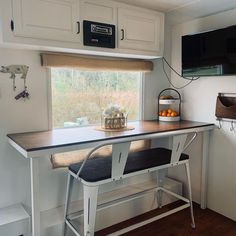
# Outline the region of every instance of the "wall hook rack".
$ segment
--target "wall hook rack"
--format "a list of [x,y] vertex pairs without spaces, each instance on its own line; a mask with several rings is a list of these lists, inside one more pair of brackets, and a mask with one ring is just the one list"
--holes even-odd
[[231,125],[230,130],[231,132],[235,132],[235,128],[234,121],[231,121]]
[[216,107],[215,114],[219,123],[218,129],[219,128],[220,130],[222,127],[222,123],[225,122],[229,122],[231,123],[230,127],[230,131],[232,132],[236,132],[236,93],[221,93],[223,92],[219,93],[218,94],[216,102]]
[[221,129],[222,127],[222,120],[220,119],[216,119],[218,122],[218,129]]
[[15,78],[16,80],[16,75],[20,74],[22,76],[20,77],[24,82],[24,90],[22,92],[15,96],[16,101],[17,100],[21,98],[29,98],[29,94],[27,90],[26,81],[27,74],[29,69],[29,66],[25,65],[9,65],[7,66],[1,66],[0,72],[2,73],[6,73],[10,74],[10,79],[14,80],[13,81],[13,88],[14,92],[16,89]]
[[230,131],[232,132],[236,132],[236,120],[232,119],[219,118],[215,119],[218,121],[218,129],[222,129],[223,127],[223,122],[230,123]]

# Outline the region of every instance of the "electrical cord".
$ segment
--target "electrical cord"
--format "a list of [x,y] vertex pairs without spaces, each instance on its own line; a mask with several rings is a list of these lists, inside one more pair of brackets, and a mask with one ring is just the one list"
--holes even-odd
[[[174,87],[176,89],[182,89],[186,87],[194,81],[198,80],[201,77],[196,77],[188,78],[183,76],[174,69],[167,61],[163,56],[162,60],[162,64],[164,73],[172,87]],[[185,79],[188,80],[190,81],[186,84],[180,87],[175,86],[171,81],[171,79],[168,75],[165,69],[165,62],[171,70],[180,77]]]

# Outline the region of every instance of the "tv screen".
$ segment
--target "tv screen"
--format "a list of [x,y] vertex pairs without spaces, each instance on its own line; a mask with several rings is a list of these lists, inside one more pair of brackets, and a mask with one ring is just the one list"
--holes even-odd
[[236,75],[236,26],[229,27],[217,30],[190,35],[182,36],[182,75],[185,77],[212,76],[221,75]]

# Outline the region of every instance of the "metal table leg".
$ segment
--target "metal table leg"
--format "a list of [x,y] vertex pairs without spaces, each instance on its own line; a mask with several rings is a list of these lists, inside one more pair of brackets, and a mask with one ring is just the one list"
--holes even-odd
[[208,172],[208,168],[209,150],[209,141],[210,131],[206,131],[204,132],[203,133],[203,137],[202,154],[202,165],[201,182],[201,200],[200,204],[202,209],[206,209],[207,205],[207,194]]
[[32,232],[32,236],[41,236],[40,233],[40,212],[39,193],[39,162],[38,158],[30,158],[30,171],[31,189],[31,222]]

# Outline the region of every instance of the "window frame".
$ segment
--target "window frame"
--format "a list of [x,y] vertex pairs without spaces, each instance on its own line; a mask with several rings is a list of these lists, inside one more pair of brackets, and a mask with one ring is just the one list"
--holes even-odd
[[[52,80],[51,76],[52,76],[51,72],[51,68],[47,68],[47,86],[48,102],[48,128],[49,130],[58,129],[65,129],[65,127],[59,128],[55,128],[53,127],[53,123],[52,104]],[[143,120],[144,116],[144,95],[145,87],[144,80],[145,82],[144,76],[145,78],[145,74],[144,72],[140,72],[141,74],[140,79],[139,94],[140,92],[139,101],[139,107],[140,107],[138,116],[138,120]],[[80,128],[80,127],[66,127],[69,128]],[[91,126],[93,126],[92,123]],[[83,126],[81,126],[82,129]]]

